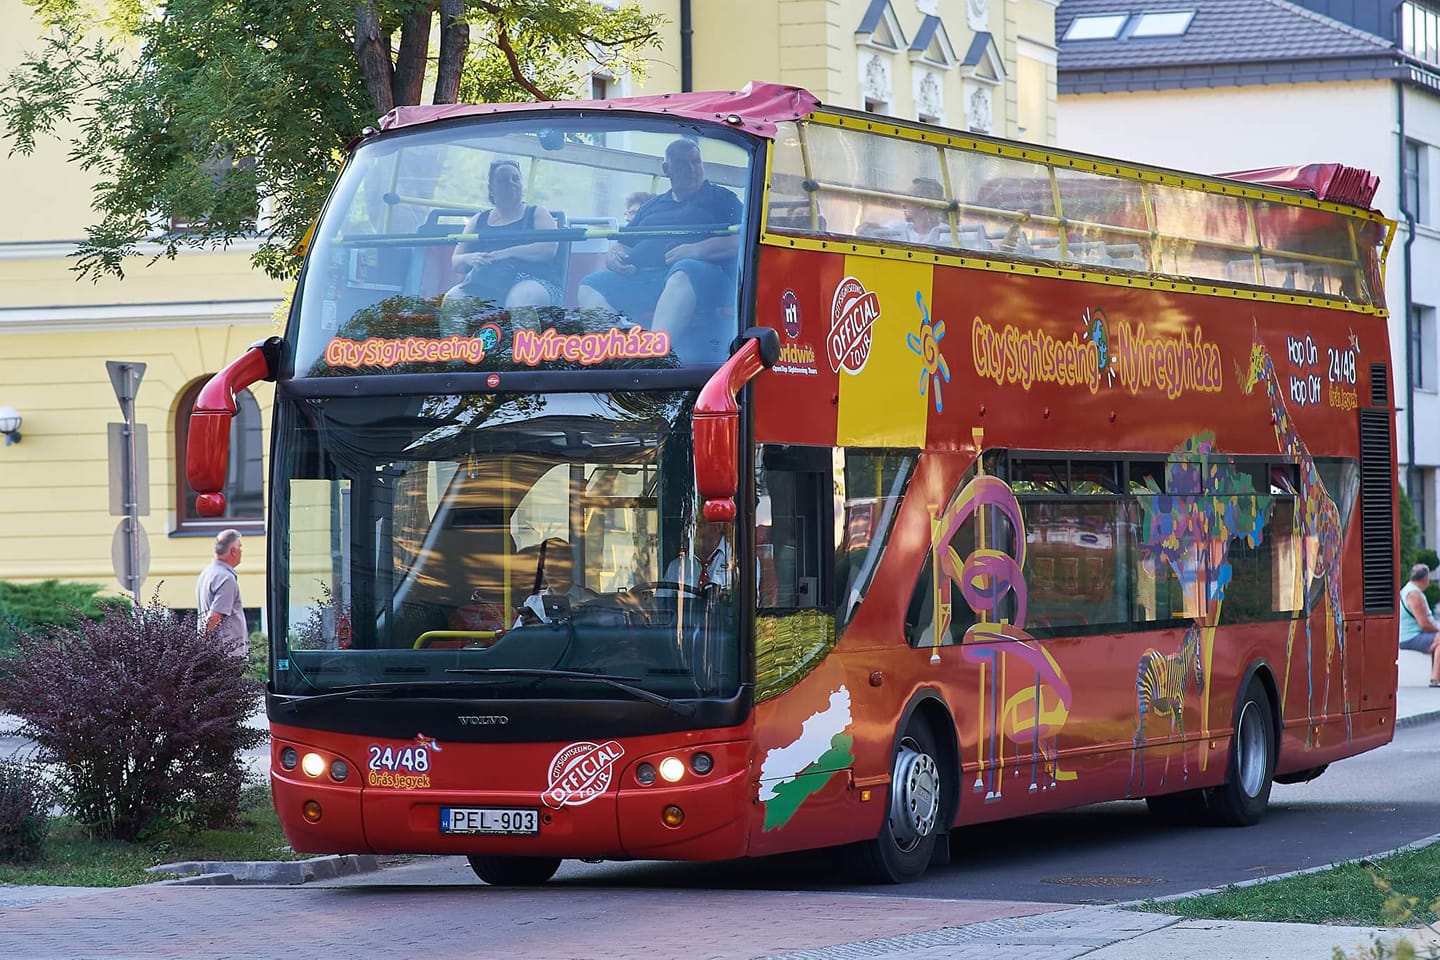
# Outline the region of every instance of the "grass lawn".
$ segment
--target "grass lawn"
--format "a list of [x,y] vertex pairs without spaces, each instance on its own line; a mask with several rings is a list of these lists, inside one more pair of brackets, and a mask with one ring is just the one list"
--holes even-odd
[[293,860],[311,857],[290,851],[274,811],[268,786],[248,787],[243,797],[242,825],[236,829],[206,831],[192,835],[178,831],[141,843],[89,839],[75,823],[64,818],[53,821],[39,861],[19,865],[0,862],[0,884],[87,886],[102,887],[142,884],[173,878],[170,874],[146,873],[147,866],[185,860]]
[[[1139,909],[1193,918],[1370,926],[1413,926],[1436,921],[1440,897],[1440,843],[1372,861],[1368,870],[1361,862],[1344,864],[1325,871],[1244,887],[1229,887],[1215,894],[1159,903],[1148,902]],[[1412,918],[1398,915],[1393,901],[1387,906],[1387,891],[1377,885],[1376,877],[1402,899],[1401,906],[1414,910]]]

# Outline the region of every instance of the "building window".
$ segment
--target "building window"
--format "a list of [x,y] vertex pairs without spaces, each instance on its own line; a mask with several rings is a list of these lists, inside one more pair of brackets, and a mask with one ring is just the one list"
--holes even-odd
[[1065,41],[1077,40],[1114,39],[1119,35],[1128,17],[1128,14],[1078,16],[1072,21],[1063,38]]
[[232,527],[248,532],[264,532],[263,448],[263,427],[259,406],[250,391],[242,389],[236,397],[237,413],[231,424],[228,476],[225,488],[226,510],[220,518],[201,517],[195,508],[197,493],[190,487],[186,474],[190,416],[197,398],[208,378],[203,378],[188,386],[177,403],[174,423],[176,476],[176,532],[210,532]]
[[1429,223],[1428,184],[1428,148],[1424,143],[1408,140],[1404,144],[1402,195],[1402,210],[1410,214],[1418,222]]
[[1418,2],[1405,2],[1401,10],[1401,44],[1406,53],[1429,63],[1440,63],[1440,10]]
[[1437,347],[1435,323],[1435,308],[1413,304],[1411,311],[1411,324],[1409,349],[1413,389],[1435,392],[1440,385],[1437,381],[1436,362]]
[[591,74],[591,82],[590,99],[596,101],[604,100],[610,98],[610,91],[611,79],[601,74]]
[[1143,13],[1138,16],[1128,36],[1137,38],[1150,37],[1180,36],[1185,33],[1194,16],[1195,10],[1171,12]]

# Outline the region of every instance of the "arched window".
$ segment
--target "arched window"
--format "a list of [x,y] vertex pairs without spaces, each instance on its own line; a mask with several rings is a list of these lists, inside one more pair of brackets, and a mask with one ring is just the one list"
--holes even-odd
[[264,532],[264,501],[263,428],[259,406],[249,390],[241,390],[237,396],[237,415],[232,419],[227,481],[225,486],[226,510],[221,517],[201,517],[195,509],[197,494],[189,485],[186,470],[190,415],[198,394],[209,378],[201,378],[186,388],[176,406],[174,428],[176,459],[176,532],[214,532],[230,527],[253,533]]

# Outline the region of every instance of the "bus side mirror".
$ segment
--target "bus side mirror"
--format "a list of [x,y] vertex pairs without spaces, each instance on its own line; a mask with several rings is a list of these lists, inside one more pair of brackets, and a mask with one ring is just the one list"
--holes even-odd
[[190,417],[186,453],[186,473],[189,484],[197,493],[196,510],[203,517],[217,517],[223,514],[226,502],[223,490],[227,478],[231,424],[237,411],[236,394],[259,380],[273,381],[278,370],[283,340],[273,337],[256,344],[210,379],[201,390]]
[[737,398],[740,390],[762,370],[773,366],[778,359],[780,348],[778,334],[771,328],[754,327],[742,334],[740,346],[703,387],[696,401],[692,425],[696,483],[704,518],[712,522],[731,522],[736,516],[735,497],[738,485],[739,422]]

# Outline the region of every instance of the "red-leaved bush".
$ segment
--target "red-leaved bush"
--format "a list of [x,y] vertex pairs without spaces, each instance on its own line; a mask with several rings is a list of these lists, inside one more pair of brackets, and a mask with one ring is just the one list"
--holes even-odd
[[49,812],[48,791],[42,783],[40,771],[31,764],[9,757],[0,759],[0,862],[21,863],[36,860],[39,856],[49,828]]
[[40,759],[55,766],[60,803],[95,835],[133,841],[152,828],[179,825],[202,828],[236,823],[245,773],[240,753],[263,742],[266,735],[244,723],[257,705],[262,685],[245,677],[245,659],[225,652],[211,634],[197,634],[191,622],[153,600],[135,611],[109,611],[99,622],[85,621],[17,641],[17,655],[0,669],[0,707],[22,718],[21,734],[40,745]]

